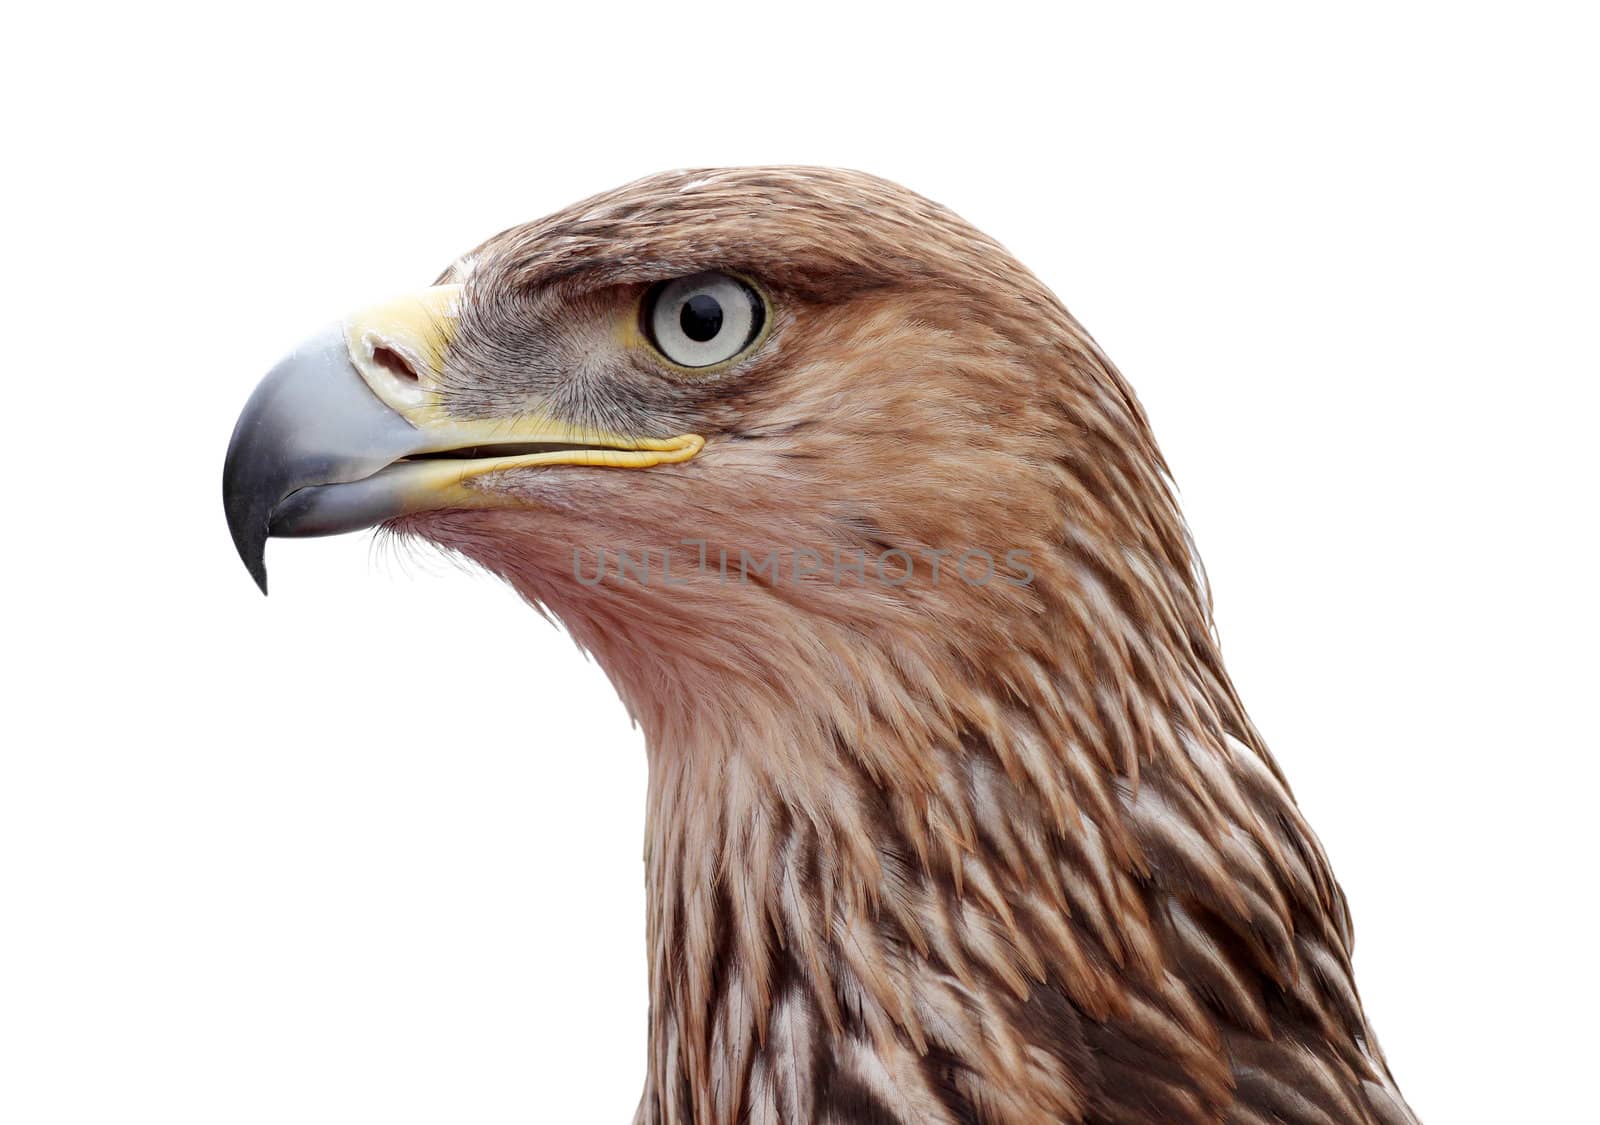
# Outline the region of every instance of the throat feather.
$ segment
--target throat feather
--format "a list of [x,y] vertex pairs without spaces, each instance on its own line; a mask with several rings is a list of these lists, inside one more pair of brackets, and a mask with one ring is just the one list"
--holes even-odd
[[1321,1046],[1303,1061],[1351,1099],[1350,1121],[1362,1121],[1361,1083],[1388,1081],[1350,984],[1345,906],[1318,846],[1250,729],[1191,667],[1186,701],[1134,674],[1115,684],[1076,684],[1020,651],[1011,667],[940,669],[944,681],[966,685],[911,720],[904,661],[868,670],[893,687],[865,698],[811,693],[831,706],[802,710],[783,692],[741,691],[739,722],[676,729],[677,740],[652,739],[647,863],[652,998],[650,1071],[640,1121],[709,1123],[873,1120],[934,1123],[1127,1120],[1156,1106],[1163,1122],[1219,1122],[1236,1095],[1239,1044],[1314,1034]]

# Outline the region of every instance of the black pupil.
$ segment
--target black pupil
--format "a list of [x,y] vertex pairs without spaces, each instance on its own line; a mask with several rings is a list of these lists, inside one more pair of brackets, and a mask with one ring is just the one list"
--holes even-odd
[[680,325],[687,338],[696,342],[706,342],[714,338],[720,331],[723,321],[723,310],[717,299],[702,292],[691,297],[683,305],[680,316]]

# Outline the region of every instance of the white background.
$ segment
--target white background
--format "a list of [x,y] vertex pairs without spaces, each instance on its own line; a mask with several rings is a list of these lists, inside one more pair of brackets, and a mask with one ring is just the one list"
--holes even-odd
[[1355,909],[1360,988],[1402,1088],[1427,1122],[1576,1121],[1594,1051],[1595,726],[1596,33],[1581,5],[964,7],[955,11],[680,1],[649,6],[109,5],[6,17],[4,182],[4,753],[0,797],[0,1120],[15,1123],[626,1122],[643,1076],[642,746],[599,671],[485,576],[375,556],[366,537],[272,544],[273,598],[261,599],[234,557],[219,507],[219,466],[234,417],[256,378],[298,338],[353,306],[419,285],[481,237],[642,174],[685,165],[796,162],[864,167],[946,203],[1005,242],[1063,297],[1137,386],[1171,462],[1216,591],[1218,620],[1234,676],[1331,855]]

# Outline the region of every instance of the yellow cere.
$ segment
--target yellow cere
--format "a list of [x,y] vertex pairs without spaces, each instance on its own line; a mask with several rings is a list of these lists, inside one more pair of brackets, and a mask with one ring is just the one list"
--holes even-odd
[[440,373],[459,322],[460,285],[436,286],[368,308],[345,321],[345,332],[352,363],[376,396],[412,424],[427,440],[423,453],[511,443],[543,443],[592,447],[456,460],[417,462],[404,466],[405,488],[434,493],[430,508],[447,498],[466,503],[477,492],[460,487],[470,478],[505,470],[550,465],[641,468],[693,459],[705,444],[701,435],[685,434],[665,439],[635,438],[577,426],[539,413],[492,419],[451,418],[443,408],[439,391]]

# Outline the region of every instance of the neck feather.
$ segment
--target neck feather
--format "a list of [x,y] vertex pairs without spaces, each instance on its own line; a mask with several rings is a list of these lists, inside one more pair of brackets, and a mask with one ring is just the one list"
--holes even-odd
[[[1298,971],[1290,928],[1301,915],[1328,921],[1324,945],[1343,953],[1342,906],[1322,858],[1221,673],[1197,591],[1114,590],[1106,575],[1083,569],[1048,638],[1014,627],[993,645],[918,643],[927,631],[864,642],[859,631],[774,633],[807,651],[769,654],[786,675],[705,678],[684,706],[633,704],[649,735],[651,775],[647,840],[651,1014],[649,1074],[641,1122],[1083,1120],[1096,1096],[1085,1076],[1097,1050],[1127,1043],[1173,1061],[1172,1099],[1221,1106],[1231,1083],[1217,1024],[1173,965],[1170,932],[1193,921],[1152,887],[1178,878],[1195,883],[1241,933],[1279,934],[1248,954],[1284,981]],[[1129,601],[1166,603],[1173,618],[1132,628]],[[1260,1003],[1238,989],[1238,1019],[1265,1027]]]
[[[1052,541],[1009,538],[1031,548],[1033,583],[883,592],[823,584],[729,586],[696,574],[685,585],[573,583],[570,558],[545,544],[585,542],[583,527],[543,535],[465,512],[434,524],[430,535],[503,573],[531,601],[549,606],[608,672],[648,739],[651,772],[647,833],[650,1059],[638,1121],[671,1125],[814,1121],[969,1122],[1220,1120],[1252,1052],[1285,1051],[1272,1068],[1314,1068],[1329,1092],[1357,1090],[1385,1074],[1350,983],[1348,915],[1322,854],[1238,702],[1216,651],[1204,585],[1169,494],[1148,458],[1129,460],[1142,485],[1090,479],[1061,464],[1048,508],[1075,512],[1082,526]],[[1017,526],[1049,528],[1050,520],[1024,510]],[[1344,1120],[1369,1120],[1353,1100]]]

